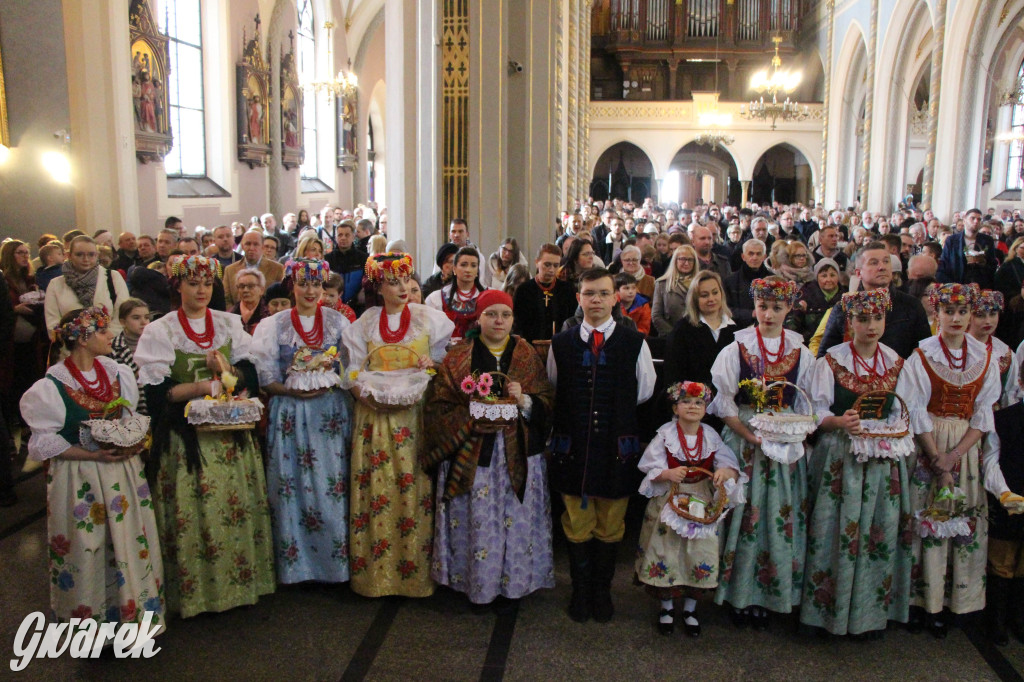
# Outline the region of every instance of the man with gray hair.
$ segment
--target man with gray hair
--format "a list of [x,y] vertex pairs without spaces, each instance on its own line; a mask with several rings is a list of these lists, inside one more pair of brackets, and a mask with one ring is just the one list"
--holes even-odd
[[726,299],[738,329],[748,327],[753,323],[754,303],[750,290],[750,285],[754,279],[767,277],[773,274],[764,264],[767,254],[765,243],[758,238],[752,238],[744,242],[741,248],[741,255],[742,261],[739,268],[723,281],[723,286]]
[[907,271],[907,277],[908,281],[918,279],[934,279],[937,273],[938,264],[936,260],[927,254],[918,254],[911,257],[908,262]]
[[295,247],[291,235],[277,229],[277,222],[275,216],[271,213],[265,213],[260,217],[260,221],[263,227],[264,235],[270,237],[274,237],[278,242],[278,253],[288,253]]

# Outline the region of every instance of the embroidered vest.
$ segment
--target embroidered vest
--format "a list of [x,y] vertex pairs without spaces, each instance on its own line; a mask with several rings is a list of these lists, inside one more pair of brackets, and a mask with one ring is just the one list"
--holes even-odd
[[[894,391],[905,360],[897,357],[893,366],[886,370],[882,377],[860,377],[837,361],[830,353],[824,356],[834,375],[834,398],[829,410],[835,415],[840,415],[852,407],[861,395],[874,391]],[[861,419],[887,419],[895,397],[891,394],[887,396],[871,396],[862,402],[859,410]]]
[[975,399],[983,385],[991,359],[991,353],[986,354],[986,358],[983,369],[978,377],[969,383],[961,385],[955,385],[946,381],[938,375],[920,348],[914,350],[919,354],[931,384],[932,390],[927,409],[930,414],[937,416],[950,418],[969,419],[973,416]]
[[[56,386],[65,408],[65,421],[58,434],[71,445],[80,445],[79,427],[82,422],[91,419],[99,419],[104,417],[104,403],[90,396],[63,383],[51,375],[46,375]],[[119,379],[115,378],[111,383],[114,401],[120,397],[120,388]],[[118,406],[114,412],[106,416],[117,419],[121,416],[122,407]]]
[[[787,381],[793,384],[797,383],[801,348],[799,344],[775,363],[763,363],[760,356],[749,352],[742,343],[738,343],[740,363],[740,371],[739,380],[754,379],[764,379],[766,385],[778,381]],[[767,408],[779,410],[793,405],[796,391],[791,385],[772,389],[767,394],[768,401]],[[736,397],[737,404],[750,404],[745,391],[740,391]]]

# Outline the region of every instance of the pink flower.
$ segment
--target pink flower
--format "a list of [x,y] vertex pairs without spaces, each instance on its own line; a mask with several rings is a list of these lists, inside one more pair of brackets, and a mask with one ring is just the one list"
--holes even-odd
[[490,385],[484,385],[482,381],[477,385],[477,391],[480,397],[486,397],[490,394],[491,390]]
[[[480,377],[478,383],[478,387],[485,387],[490,388],[493,384],[493,380],[492,376],[488,373],[483,373]],[[485,393],[481,395],[486,395]]]
[[473,380],[471,376],[467,376],[462,380],[460,388],[465,393],[471,396],[476,388],[476,385]]

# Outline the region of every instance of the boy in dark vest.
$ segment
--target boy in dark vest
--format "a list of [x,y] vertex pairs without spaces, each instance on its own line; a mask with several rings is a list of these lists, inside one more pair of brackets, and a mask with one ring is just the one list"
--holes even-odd
[[636,405],[652,397],[656,377],[650,351],[642,335],[615,322],[611,312],[618,303],[612,274],[602,268],[593,268],[581,274],[576,295],[584,316],[582,323],[554,336],[546,365],[549,377],[556,387],[550,477],[566,506],[561,521],[569,546],[572,592],[569,613],[572,619],[581,623],[592,617],[599,622],[609,622],[614,612],[610,594],[618,544],[624,535],[624,519],[629,497],[637,490],[641,476],[637,464],[642,452],[639,440]]

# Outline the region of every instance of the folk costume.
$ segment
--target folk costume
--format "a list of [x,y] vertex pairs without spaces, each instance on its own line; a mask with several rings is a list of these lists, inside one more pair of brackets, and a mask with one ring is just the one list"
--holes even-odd
[[[350,562],[352,590],[364,596],[400,595],[414,597],[429,597],[435,588],[430,575],[433,534],[434,508],[432,483],[417,461],[425,445],[422,429],[423,398],[411,406],[385,410],[372,408],[360,401],[355,407],[350,476]],[[384,307],[372,307],[341,333],[351,368],[358,370],[369,356],[368,369],[376,371],[394,371],[416,366],[416,356],[390,345],[399,345],[440,362],[455,326],[446,315],[424,305],[406,304],[400,313],[388,315]],[[378,283],[412,275],[412,258],[405,253],[369,257],[366,276]]]
[[[721,576],[715,598],[717,603],[729,602],[735,610],[754,606],[786,614],[800,603],[804,572],[806,529],[808,515],[806,458],[798,455],[793,461],[781,462],[766,456],[763,446],[753,446],[727,427],[723,428],[723,442],[736,453],[743,472],[749,479],[744,495],[746,502],[731,513],[725,536]],[[757,326],[735,331],[735,340],[719,354],[712,367],[712,381],[718,391],[707,412],[720,418],[737,417],[746,424],[755,414],[749,395],[738,387],[740,381],[750,379],[767,383],[784,380],[808,390],[814,361],[799,333],[786,329],[776,338],[763,338]],[[809,407],[794,388],[788,386],[769,392],[767,409],[784,413],[805,412]],[[790,306],[797,292],[794,282],[781,283],[758,279],[752,285],[754,298],[784,301]],[[799,448],[788,448],[789,453],[801,454]]]
[[[336,349],[342,348],[342,333],[350,324],[341,313],[318,305],[314,316],[300,316],[296,307],[270,316],[257,329],[251,348],[261,386],[276,383],[301,391],[327,389],[325,393],[309,399],[276,394],[270,398],[267,443],[267,482],[274,529],[274,552],[279,583],[286,584],[306,581],[343,582],[349,580],[348,521],[349,453],[352,431],[352,402],[350,394],[341,387]],[[286,282],[307,281],[321,282],[331,273],[324,260],[301,260],[289,263]]]
[[[55,364],[25,393],[20,402],[22,415],[32,432],[27,446],[30,459],[49,462],[47,482],[47,529],[49,541],[50,607],[57,622],[67,622],[72,618],[92,619],[99,623],[140,623],[146,610],[153,612],[152,623],[163,625],[165,616],[163,567],[151,494],[139,455],[111,463],[68,459],[60,456],[73,446],[86,447],[80,439],[80,428],[86,420],[125,417],[135,409],[139,392],[132,369],[105,357],[96,357],[91,370],[81,370],[69,359]],[[101,308],[89,308],[58,329],[58,338],[79,341],[109,326],[109,318]]]
[[[1024,395],[1019,378],[1019,364],[1016,356],[1010,347],[993,333],[989,337],[986,345],[992,356],[993,361],[997,363],[1002,388],[1000,398],[994,409],[1005,407],[1019,402]],[[1004,301],[1003,296],[999,291],[982,290],[977,297],[972,310],[973,314],[986,314],[997,313],[1001,315],[1004,309]]]
[[443,312],[454,324],[454,330],[451,335],[454,338],[464,338],[472,322],[476,319],[477,299],[484,289],[480,286],[474,285],[468,292],[464,292],[458,288],[458,282],[454,280],[439,290],[432,293],[425,299],[424,305]]
[[[207,611],[217,612],[252,603],[275,590],[271,524],[262,456],[251,431],[198,431],[185,419],[185,402],[171,403],[166,396],[178,384],[210,380],[215,377],[205,362],[209,350],[218,350],[249,379],[245,383],[254,391],[250,352],[251,337],[244,331],[239,316],[207,309],[205,318],[189,319],[180,307],[176,314],[168,314],[145,327],[134,356],[139,368],[139,384],[146,390],[148,407],[153,418],[154,449],[158,472],[150,478],[166,567],[168,608],[186,618]],[[172,257],[173,286],[185,279],[215,277],[220,271],[218,262],[201,256]]]
[[[938,452],[943,453],[955,448],[970,427],[990,433],[994,427],[992,406],[998,401],[1001,391],[997,361],[985,346],[969,335],[964,335],[964,343],[960,350],[948,350],[940,334],[925,339],[906,362],[903,370],[908,387],[904,396],[911,410],[913,431],[917,434],[931,432]],[[961,456],[952,473],[955,484],[963,491],[968,526],[961,534],[952,529],[944,537],[913,535],[914,564],[912,579],[913,604],[935,615],[947,607],[954,613],[967,613],[982,609],[985,603],[984,582],[988,534],[988,504],[983,486],[980,441]],[[936,479],[925,458],[919,455],[912,477],[911,498],[914,511],[917,515],[931,505],[937,491]],[[931,295],[932,305],[972,305],[977,294],[976,288],[960,284],[947,284],[937,288]]]
[[[810,456],[813,511],[808,527],[806,570],[801,622],[840,635],[885,630],[888,621],[907,622],[909,614],[912,560],[911,536],[913,532],[909,474],[914,464],[912,439],[909,434],[889,448],[876,449],[870,457],[856,452],[845,428],[821,433]],[[894,350],[880,343],[873,358],[860,358],[851,341],[831,348],[814,366],[810,393],[817,419],[843,415],[864,394],[879,390],[905,395],[907,388],[898,384],[904,362]],[[886,289],[846,293],[840,303],[848,319],[860,315],[885,315],[891,303]],[[866,398],[860,408],[861,419],[887,419],[901,408],[892,396],[879,395]]]
[[[504,345],[493,349],[479,336],[453,348],[439,369],[425,413],[430,450],[422,457],[425,468],[438,468],[433,565],[431,573],[435,581],[467,594],[472,603],[487,604],[499,596],[515,600],[541,588],[555,587],[546,461],[542,455],[555,392],[532,345],[519,337],[508,336]],[[526,398],[516,422],[493,433],[478,433],[469,412],[470,397],[465,391],[466,377],[484,381],[484,374],[495,378],[483,388],[488,393],[518,381]],[[477,302],[480,313],[498,302],[512,307],[512,299],[503,292],[488,289]],[[493,371],[508,377],[495,377]]]

